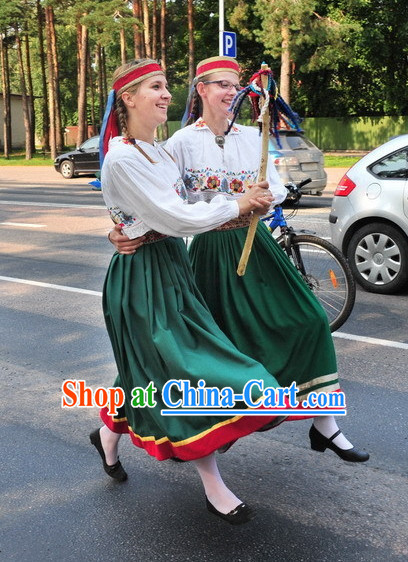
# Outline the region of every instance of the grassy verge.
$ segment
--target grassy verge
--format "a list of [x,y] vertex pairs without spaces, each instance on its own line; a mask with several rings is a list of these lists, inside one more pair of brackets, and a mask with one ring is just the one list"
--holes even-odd
[[343,167],[345,168],[350,167],[357,162],[361,158],[358,156],[344,156],[328,155],[324,155],[324,167]]
[[13,153],[8,160],[2,156],[0,156],[0,166],[48,166],[53,165],[53,161],[50,157],[45,157],[41,153],[35,154],[33,158],[29,160],[25,160],[25,153],[18,152],[20,153]]
[[[1,156],[0,157],[0,166],[49,166],[53,165],[53,161],[51,158],[45,157],[41,154],[37,154],[30,160],[25,160],[25,153],[13,153],[8,160]],[[324,167],[350,167],[361,158],[357,156],[347,156],[325,155],[324,158]]]

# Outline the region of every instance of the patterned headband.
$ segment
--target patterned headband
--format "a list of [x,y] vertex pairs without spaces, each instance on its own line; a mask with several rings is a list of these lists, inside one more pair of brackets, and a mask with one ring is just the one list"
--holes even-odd
[[201,79],[205,76],[213,72],[227,71],[236,73],[239,77],[240,69],[238,63],[234,58],[223,56],[218,56],[214,57],[208,58],[198,63],[196,71],[195,82],[199,81]]
[[164,75],[164,73],[162,69],[158,63],[146,63],[133,69],[129,72],[120,77],[113,83],[113,88],[118,96],[126,89],[148,78],[159,74]]
[[109,94],[100,133],[100,142],[99,146],[100,162],[101,169],[103,163],[104,157],[108,150],[109,140],[114,137],[120,135],[120,129],[116,113],[116,99],[126,90],[148,78],[158,75],[164,75],[162,68],[158,63],[147,60],[124,72],[115,81],[112,89]]

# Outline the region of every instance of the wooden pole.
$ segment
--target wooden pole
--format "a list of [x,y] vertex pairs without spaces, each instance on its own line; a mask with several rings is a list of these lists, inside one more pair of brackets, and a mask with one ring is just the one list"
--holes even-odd
[[[262,120],[262,134],[261,157],[257,181],[258,183],[262,181],[266,180],[266,175],[268,159],[269,132],[270,126],[270,116],[268,108],[263,115]],[[258,213],[254,212],[249,227],[245,243],[237,269],[237,274],[242,277],[245,273],[249,257],[251,252],[254,239],[260,216]],[[268,82],[268,76],[265,74],[261,74],[261,80],[263,89],[267,92]],[[265,96],[260,96],[260,106],[261,112],[265,101]],[[269,70],[268,65],[262,63],[261,70]]]

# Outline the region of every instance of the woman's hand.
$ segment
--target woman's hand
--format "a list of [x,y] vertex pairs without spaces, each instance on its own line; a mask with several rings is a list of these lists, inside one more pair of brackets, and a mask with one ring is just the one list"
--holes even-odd
[[266,180],[250,185],[249,188],[250,189],[252,189],[254,187],[260,187],[265,189],[269,189],[269,182]]
[[[237,200],[239,208],[239,215],[246,214],[252,211],[254,211],[261,215],[267,213],[274,199],[267,187],[268,187],[268,182],[262,182],[258,184],[255,184],[249,189]],[[261,184],[267,184],[264,186]]]
[[137,249],[143,245],[145,238],[144,236],[139,237],[134,239],[130,239],[125,235],[123,235],[121,231],[121,227],[118,223],[111,232],[109,232],[108,236],[109,240],[115,247],[120,254],[125,254],[130,255],[135,253]]

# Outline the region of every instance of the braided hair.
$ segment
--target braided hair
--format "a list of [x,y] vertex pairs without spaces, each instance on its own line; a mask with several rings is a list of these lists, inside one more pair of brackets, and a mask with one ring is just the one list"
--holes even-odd
[[187,120],[184,125],[185,126],[189,125],[195,122],[198,118],[202,116],[203,110],[203,106],[201,98],[196,89],[196,85],[194,85],[193,93],[191,98],[190,107]]
[[[121,95],[116,95],[116,103],[115,110],[121,132],[125,137],[129,137],[129,134],[127,126],[128,111],[126,106],[122,99]],[[151,59],[135,59],[122,65],[116,69],[113,75],[113,83],[117,80],[126,75],[132,68],[137,66],[143,62],[147,64],[158,62]],[[136,93],[140,86],[140,82],[128,88],[125,87],[120,90],[120,94],[126,91],[130,93]]]

